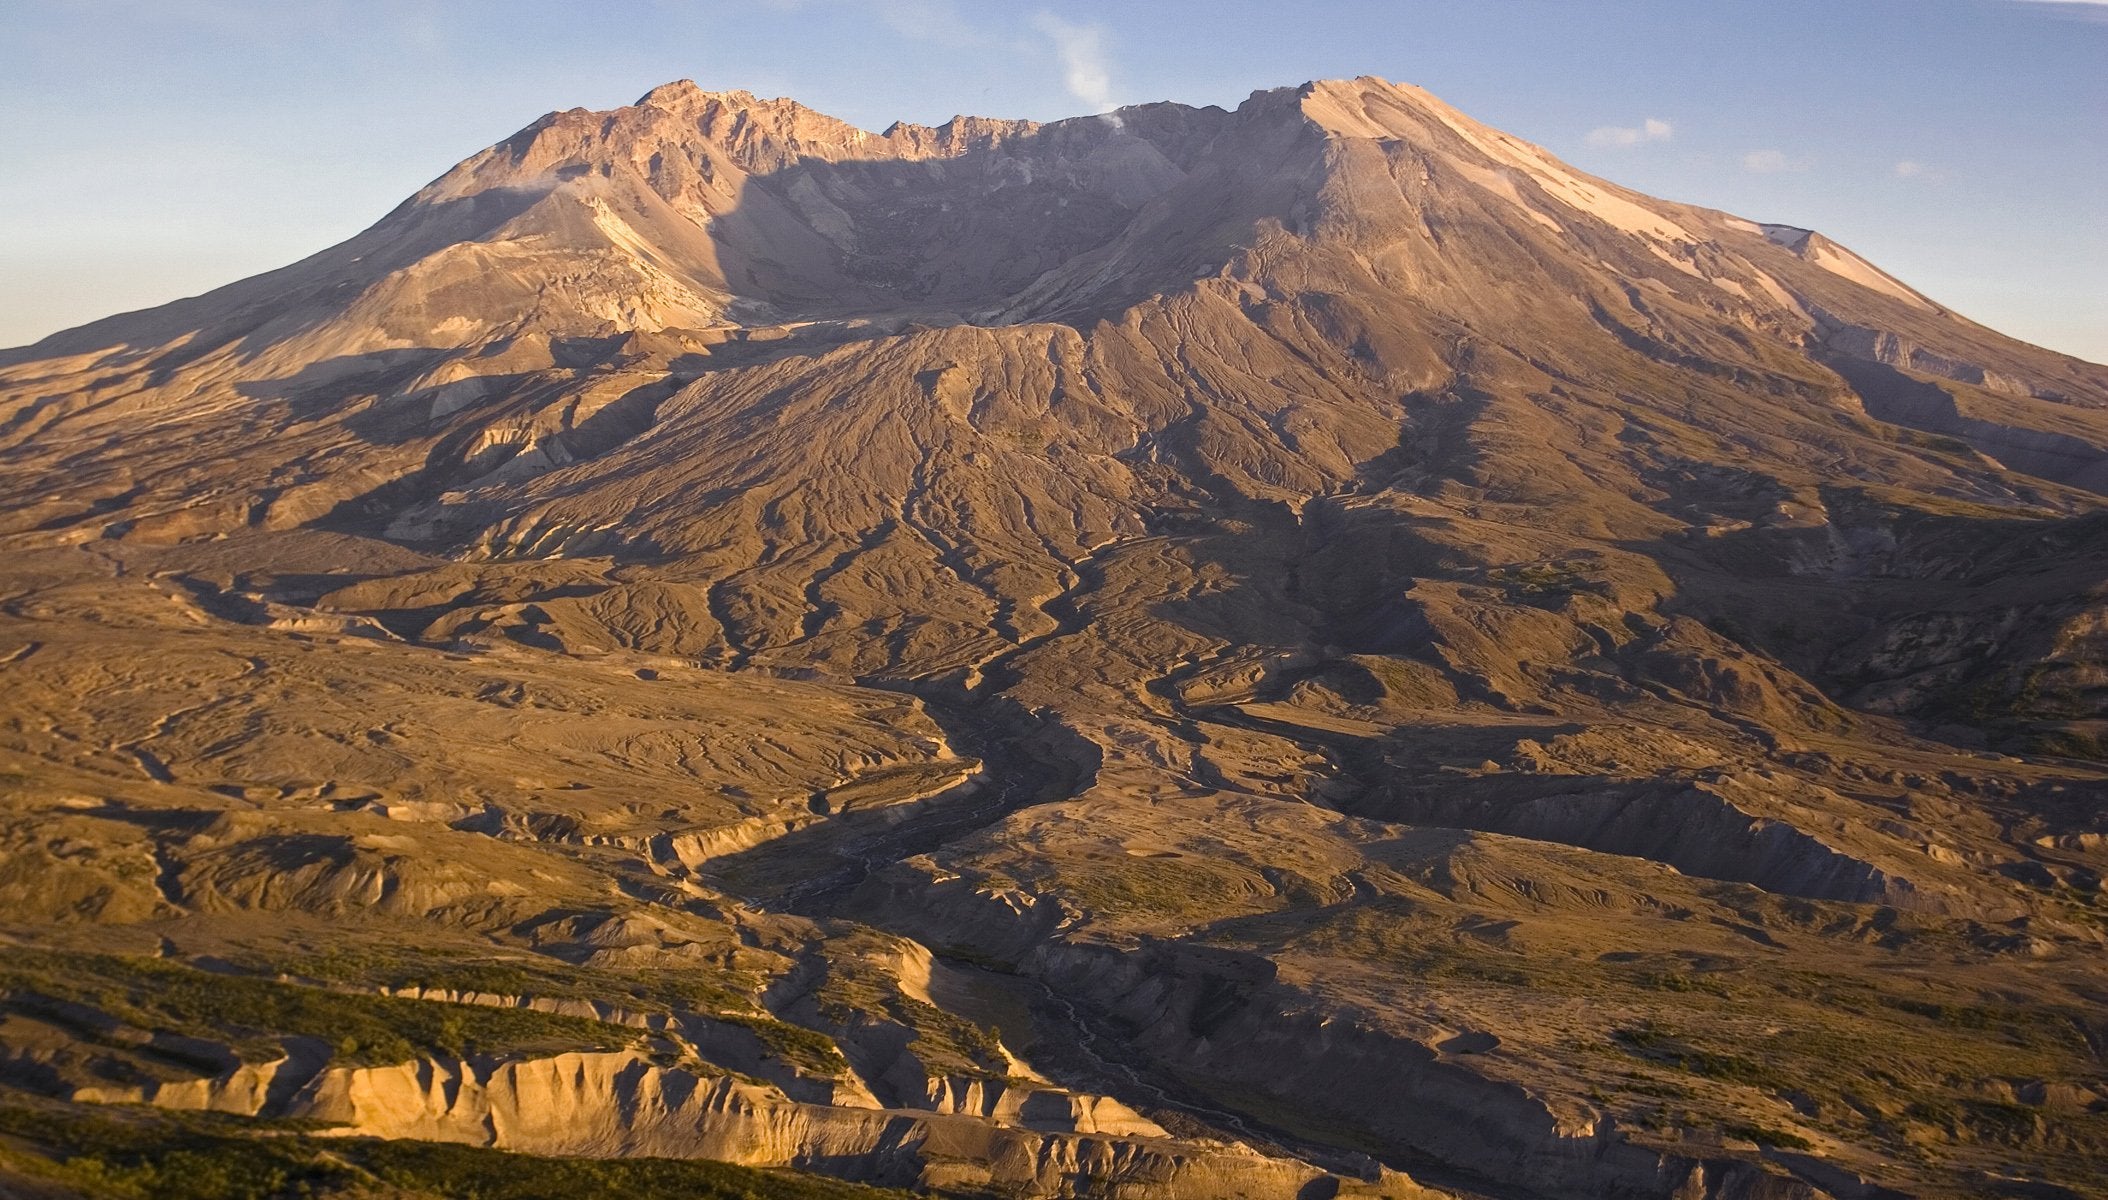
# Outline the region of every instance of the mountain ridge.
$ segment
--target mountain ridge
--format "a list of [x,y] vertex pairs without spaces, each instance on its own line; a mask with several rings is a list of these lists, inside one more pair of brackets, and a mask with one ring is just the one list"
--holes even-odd
[[[1196,1198],[1239,1178],[1257,1193],[1844,1200],[2027,1186],[2077,1188],[2108,1141],[2099,1001],[2108,833],[2108,371],[1970,324],[1819,234],[1652,198],[1587,175],[1418,91],[1371,78],[1261,91],[1235,111],[1152,104],[1046,124],[962,119],[871,134],[789,102],[669,83],[620,110],[553,112],[450,170],[359,236],[286,269],[0,356],[0,656],[15,683],[0,714],[14,937],[72,955],[126,953],[403,1001],[624,1015],[622,1037],[529,1028],[487,1047],[419,1043],[411,1061],[336,1066],[291,1007],[276,1060],[244,1042],[188,1076],[51,1026],[32,1003],[0,1010],[0,1039],[44,1097],[153,1099],[280,1117],[319,1110],[256,1079],[332,1080],[356,1128],[467,1136],[484,1100],[427,1107],[415,1079],[555,1079],[589,1049],[597,1083],[546,1089],[601,1149],[736,1141],[709,1111],[671,1104],[640,1133],[605,1079],[746,1096],[770,1115],[749,1160],[926,1187]],[[23,995],[107,997],[133,965],[81,957],[29,973]],[[109,1019],[175,1038],[224,1032],[137,998]],[[577,1153],[551,1130],[508,1148]]]

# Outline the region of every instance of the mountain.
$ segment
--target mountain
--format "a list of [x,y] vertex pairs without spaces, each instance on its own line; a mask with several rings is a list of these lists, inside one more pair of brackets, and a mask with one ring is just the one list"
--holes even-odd
[[968,118],[871,134],[790,102],[670,83],[623,110],[555,112],[451,170],[363,234],[285,269],[0,354],[0,658],[5,660],[5,1085],[6,1169],[68,1187],[67,1148],[174,1145],[237,1158],[263,1142],[91,1101],[319,1120],[360,1132],[558,1156],[714,1158],[958,1194],[1806,1198],[2085,1195],[2107,1146],[2108,371],[1972,324],[1819,233],[1651,198],[1586,175],[1414,88],[1368,78],[1259,92],[1233,112],[1160,103],[1048,124]]

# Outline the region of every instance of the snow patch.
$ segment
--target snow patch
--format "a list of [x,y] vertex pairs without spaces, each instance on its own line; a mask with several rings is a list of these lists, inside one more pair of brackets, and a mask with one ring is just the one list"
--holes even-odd
[[1563,234],[1567,231],[1558,221],[1528,203],[1517,188],[1512,174],[1508,170],[1489,168],[1476,164],[1453,160],[1451,165],[1469,181],[1520,208],[1531,220],[1555,232]]
[[1766,294],[1783,308],[1798,315],[1803,319],[1812,322],[1813,318],[1790,292],[1772,276],[1763,271],[1751,268],[1752,273],[1757,284]]
[[1760,227],[1767,240],[1793,252],[1804,260],[1831,273],[1924,311],[1937,311],[1936,307],[1901,283],[1850,251],[1810,230],[1787,225],[1767,224]]
[[1806,256],[1811,263],[1842,277],[1926,311],[1933,311],[1934,307],[1902,284],[1851,252],[1824,239]]
[[1551,197],[1624,231],[1665,241],[1695,242],[1701,240],[1678,223],[1643,206],[1610,193],[1565,168],[1545,152],[1521,140],[1477,124],[1429,97],[1428,110],[1459,136],[1493,161],[1520,171],[1537,182]]
[[1706,280],[1708,277],[1693,265],[1673,255],[1657,243],[1650,242],[1647,247],[1651,253],[1672,267],[1695,278]]

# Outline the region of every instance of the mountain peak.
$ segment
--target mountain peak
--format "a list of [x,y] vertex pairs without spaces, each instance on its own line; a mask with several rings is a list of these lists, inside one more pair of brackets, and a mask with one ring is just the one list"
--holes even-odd
[[656,87],[640,98],[630,111],[656,110],[693,123],[705,137],[731,146],[761,139],[779,141],[796,147],[857,146],[873,138],[867,131],[787,97],[763,98],[746,89],[707,91],[691,80],[681,79]]
[[[1475,142],[1482,135],[1497,135],[1419,86],[1393,82],[1378,76],[1366,75],[1348,79],[1315,80],[1271,94],[1292,100],[1304,119],[1335,136],[1409,140],[1424,144],[1439,138],[1442,127]],[[1269,93],[1255,93],[1255,99]]]
[[693,79],[683,78],[653,87],[634,102],[635,107],[676,108],[708,96],[752,98],[752,94],[743,90],[718,93],[706,92]]

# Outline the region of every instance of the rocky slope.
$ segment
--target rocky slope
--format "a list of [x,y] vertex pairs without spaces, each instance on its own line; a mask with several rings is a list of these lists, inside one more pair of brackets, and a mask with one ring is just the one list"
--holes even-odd
[[[4,931],[40,965],[10,971],[0,1031],[8,1086],[62,1101],[147,1100],[548,1154],[710,1156],[916,1187],[1039,1195],[1934,1196],[2083,1194],[2108,1141],[2104,936],[2108,373],[1965,321],[1820,234],[1658,200],[1588,176],[1411,88],[1366,78],[1257,93],[1234,112],[1160,104],[1048,125],[969,118],[868,134],[792,103],[671,83],[624,110],[554,113],[453,169],[358,238],[277,272],[0,354],[0,640]],[[230,1010],[199,979],[264,990]]]

